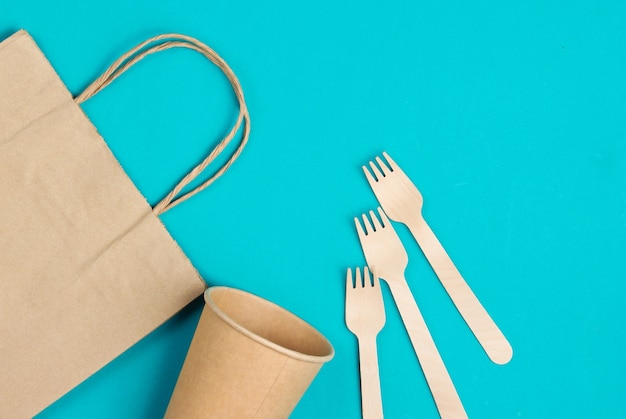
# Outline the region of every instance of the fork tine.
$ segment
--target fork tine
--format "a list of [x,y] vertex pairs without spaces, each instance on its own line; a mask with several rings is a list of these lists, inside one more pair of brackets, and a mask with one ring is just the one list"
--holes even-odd
[[386,160],[387,160],[388,164],[392,171],[395,171],[400,168],[399,167],[391,157],[384,151],[382,153]]
[[363,240],[364,239],[366,235],[364,231],[362,226],[357,217],[354,217],[354,220],[358,236],[360,240]]
[[353,276],[352,275],[352,270],[351,268],[347,268],[346,281],[346,290],[349,291],[349,290],[354,288]]
[[373,225],[375,231],[378,231],[383,228],[382,227],[381,224],[375,214],[374,211],[370,210],[369,213],[370,217],[372,221]]
[[369,164],[372,171],[376,177],[378,181],[382,180],[383,176],[384,177],[382,173],[381,173],[379,169],[374,163],[375,162],[370,161]]
[[385,176],[389,175],[391,173],[391,169],[383,162],[381,158],[377,156],[375,159],[382,172]]
[[365,265],[363,274],[364,276],[363,280],[364,282],[364,286],[368,286],[373,287],[374,285],[371,278],[370,273],[368,266],[366,266]]
[[364,164],[362,167],[362,169],[363,171],[369,184],[373,187],[377,182],[377,181],[373,176],[369,170]]
[[364,226],[365,231],[367,235],[371,234],[373,232],[373,228],[366,214],[364,212],[362,215],[362,218]]
[[373,279],[373,283],[375,287],[376,285],[376,283],[379,282],[379,278],[380,279],[376,272],[376,267],[374,266],[373,265],[370,269],[371,274]]
[[359,267],[357,267],[356,270],[356,288],[363,288],[363,281],[361,275],[361,271]]
[[379,208],[378,206],[377,210],[380,216],[383,226],[386,227],[390,225],[390,222],[388,218],[380,206]]

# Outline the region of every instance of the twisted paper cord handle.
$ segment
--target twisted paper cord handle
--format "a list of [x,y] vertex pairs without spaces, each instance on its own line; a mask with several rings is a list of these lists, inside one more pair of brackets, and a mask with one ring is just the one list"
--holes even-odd
[[[225,61],[210,47],[194,38],[179,34],[162,34],[149,39],[141,43],[123,55],[117,60],[99,77],[94,81],[79,95],[74,99],[77,104],[81,104],[102,90],[123,73],[135,64],[147,56],[153,53],[177,47],[192,49],[200,53],[220,68],[228,79],[233,89],[239,104],[239,113],[235,125],[202,162],[195,167],[175,186],[173,190],[154,207],[152,212],[156,215],[160,215],[206,188],[224,173],[240,155],[248,140],[250,131],[250,120],[241,85],[235,74]],[[228,160],[210,178],[194,189],[178,197],[182,189],[186,186],[204,171],[224,150],[233,139],[243,125],[241,141]]]

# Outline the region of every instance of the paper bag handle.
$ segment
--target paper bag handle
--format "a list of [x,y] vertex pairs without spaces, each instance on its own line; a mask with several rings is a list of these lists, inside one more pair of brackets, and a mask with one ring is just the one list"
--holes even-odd
[[[235,125],[202,162],[192,169],[174,188],[166,197],[152,209],[155,214],[160,215],[206,188],[224,173],[240,155],[248,140],[250,129],[250,120],[241,85],[233,71],[223,59],[210,47],[194,38],[179,34],[162,34],[149,39],[139,44],[124,54],[117,60],[98,78],[94,81],[80,94],[74,99],[77,104],[81,104],[99,92],[132,66],[147,56],[153,53],[177,47],[192,49],[202,54],[221,69],[228,79],[233,89],[239,104],[239,113]],[[182,189],[186,186],[205,170],[223,151],[236,135],[243,124],[241,141],[228,160],[210,178],[194,189],[178,197]]]

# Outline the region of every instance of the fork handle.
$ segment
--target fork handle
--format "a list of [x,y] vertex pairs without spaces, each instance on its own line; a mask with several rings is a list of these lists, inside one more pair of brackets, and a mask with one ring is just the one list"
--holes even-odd
[[491,360],[497,364],[506,364],[511,360],[513,353],[512,347],[498,327],[482,305],[460,273],[435,235],[424,219],[421,217],[407,224],[407,225],[443,286],[465,321]]
[[376,341],[376,335],[371,336],[358,337],[359,354],[362,415],[363,419],[382,419],[383,415],[381,394],[378,361]]
[[396,304],[431,392],[440,415],[442,419],[457,419],[468,418],[457,392],[446,368],[408,285],[403,277],[394,280],[387,281]]

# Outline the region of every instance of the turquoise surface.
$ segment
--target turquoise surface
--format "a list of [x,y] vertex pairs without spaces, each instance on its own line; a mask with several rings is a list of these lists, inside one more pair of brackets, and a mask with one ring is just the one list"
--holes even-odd
[[[359,418],[360,406],[356,341],[344,325],[344,268],[365,264],[351,218],[378,205],[359,168],[385,149],[409,175],[425,196],[424,215],[481,301],[513,344],[515,355],[509,364],[501,367],[490,362],[459,315],[406,229],[396,224],[410,257],[407,277],[470,418],[618,418],[626,413],[626,309],[626,3],[621,1],[405,2],[399,1],[233,2],[177,1],[40,2],[23,0],[0,2],[0,38],[24,27],[31,33],[71,91],[77,94],[121,53],[148,37],[163,32],[181,32],[197,37],[214,47],[236,71],[244,88],[253,124],[250,144],[229,173],[203,193],[161,217],[209,285],[227,285],[250,291],[288,308],[320,330],[333,343],[337,356],[322,369],[291,418]],[[83,107],[132,179],[153,205],[223,136],[236,115],[235,101],[223,76],[198,55],[188,51],[169,51],[146,59]],[[203,305],[200,299],[42,413],[37,419],[98,418],[159,418],[164,413]],[[385,288],[387,323],[378,339],[383,403],[387,418],[434,418],[439,417],[391,297]]]

